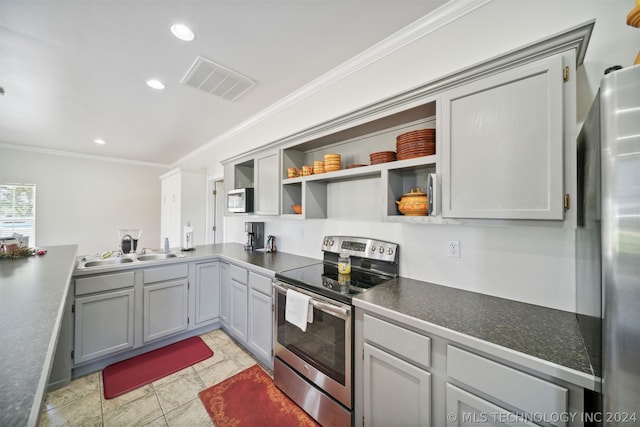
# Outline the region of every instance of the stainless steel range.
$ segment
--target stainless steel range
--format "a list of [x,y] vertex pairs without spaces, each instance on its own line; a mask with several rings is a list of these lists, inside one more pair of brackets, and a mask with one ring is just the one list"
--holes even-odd
[[[353,346],[352,297],[398,276],[398,244],[359,237],[335,236],[326,236],[322,242],[323,262],[278,273],[273,284],[276,315],[274,321],[274,379],[277,386],[321,424],[335,426],[349,426],[353,424]],[[308,309],[311,313],[300,328],[287,320],[287,300],[295,301],[302,294],[303,305],[308,300]]]

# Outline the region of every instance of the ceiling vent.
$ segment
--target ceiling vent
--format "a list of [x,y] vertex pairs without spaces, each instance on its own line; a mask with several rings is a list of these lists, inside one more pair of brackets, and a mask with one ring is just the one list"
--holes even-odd
[[202,57],[198,57],[180,83],[190,86],[231,101],[235,100],[256,84],[256,83],[247,77]]

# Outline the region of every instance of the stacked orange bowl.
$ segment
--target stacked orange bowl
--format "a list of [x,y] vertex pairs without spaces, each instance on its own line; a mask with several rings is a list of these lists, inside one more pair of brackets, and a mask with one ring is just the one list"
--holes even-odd
[[402,160],[431,155],[435,154],[435,129],[430,128],[411,131],[397,136],[396,141],[397,160]]
[[324,168],[325,172],[337,171],[342,169],[341,158],[340,154],[324,154]]
[[380,152],[374,152],[369,155],[370,159],[371,165],[395,161],[396,159],[396,152],[392,151],[382,151]]
[[318,174],[325,173],[324,161],[314,161],[313,170],[313,174]]

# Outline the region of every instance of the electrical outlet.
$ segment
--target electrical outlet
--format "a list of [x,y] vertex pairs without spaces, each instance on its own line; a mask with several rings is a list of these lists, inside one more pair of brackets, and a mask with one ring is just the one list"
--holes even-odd
[[451,240],[453,241],[448,241],[447,248],[447,253],[448,257],[456,258],[460,258],[460,242],[457,240]]

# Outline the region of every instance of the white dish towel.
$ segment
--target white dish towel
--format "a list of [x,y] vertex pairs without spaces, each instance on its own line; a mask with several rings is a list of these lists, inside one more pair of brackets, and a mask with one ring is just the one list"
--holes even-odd
[[285,320],[298,327],[305,333],[308,324],[313,322],[313,310],[310,306],[311,297],[291,289],[287,289],[286,298]]

